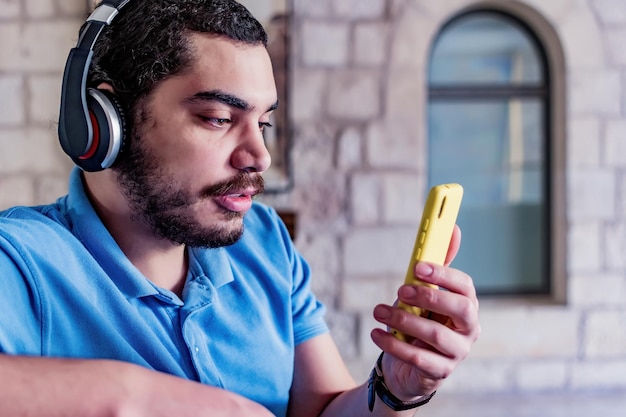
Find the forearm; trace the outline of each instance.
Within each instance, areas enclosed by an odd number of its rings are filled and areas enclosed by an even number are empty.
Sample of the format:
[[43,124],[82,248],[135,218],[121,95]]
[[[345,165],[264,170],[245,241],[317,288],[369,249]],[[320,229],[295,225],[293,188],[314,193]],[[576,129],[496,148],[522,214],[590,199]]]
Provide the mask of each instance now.
[[70,360],[0,355],[0,417],[29,416],[47,416],[52,417],[73,415],[87,417],[115,416],[123,406],[124,399],[127,387],[117,382],[126,380],[128,369],[113,361],[100,361]]
[[262,407],[235,394],[222,390],[122,362],[106,360],[83,360],[9,356],[0,354],[0,417],[61,417],[70,416],[93,417],[145,416],[156,417],[166,416],[189,417],[243,415],[264,417],[272,415]]
[[378,417],[410,417],[415,415],[417,409],[401,411],[394,411],[388,407],[376,396],[374,403],[374,407],[371,413],[368,407],[368,386],[367,383],[348,391],[344,392],[335,398],[326,408],[319,417],[361,417],[365,416]]

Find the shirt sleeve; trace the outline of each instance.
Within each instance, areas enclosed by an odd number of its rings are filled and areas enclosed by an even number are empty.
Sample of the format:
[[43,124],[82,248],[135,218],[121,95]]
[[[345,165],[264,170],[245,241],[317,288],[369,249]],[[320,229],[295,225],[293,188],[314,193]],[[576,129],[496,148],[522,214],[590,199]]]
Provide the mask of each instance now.
[[311,290],[310,286],[311,278],[311,271],[310,267],[304,258],[296,251],[294,264],[292,301],[294,328],[294,342],[297,345],[318,335],[329,332],[329,330],[324,318],[326,311],[325,307],[315,296]]
[[41,324],[39,319],[40,303],[39,294],[36,288],[29,280],[29,274],[23,260],[16,255],[16,250],[0,235],[0,353],[11,354],[41,355]]

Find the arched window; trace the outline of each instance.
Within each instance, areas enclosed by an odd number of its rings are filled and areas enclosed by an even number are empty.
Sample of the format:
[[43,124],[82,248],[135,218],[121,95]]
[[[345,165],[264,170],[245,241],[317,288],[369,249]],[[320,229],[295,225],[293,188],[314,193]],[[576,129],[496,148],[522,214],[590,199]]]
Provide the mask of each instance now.
[[500,11],[481,10],[467,12],[454,18],[443,27],[435,41],[430,58],[428,119],[429,185],[457,181],[464,186],[465,194],[458,221],[463,233],[463,245],[453,265],[472,274],[480,294],[546,294],[550,292],[550,208],[551,200],[550,179],[550,83],[545,52],[534,33],[520,20]]

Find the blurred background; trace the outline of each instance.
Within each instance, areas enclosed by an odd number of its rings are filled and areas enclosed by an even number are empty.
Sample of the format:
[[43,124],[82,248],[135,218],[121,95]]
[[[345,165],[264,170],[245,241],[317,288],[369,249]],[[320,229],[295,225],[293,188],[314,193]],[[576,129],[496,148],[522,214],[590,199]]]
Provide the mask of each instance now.
[[[449,379],[431,407],[431,415],[476,415],[584,415],[602,411],[605,416],[626,410],[626,0],[315,0],[246,0],[246,4],[267,27],[282,106],[267,140],[274,159],[263,201],[276,207],[290,225],[295,244],[313,266],[315,291],[328,308],[328,319],[335,338],[357,381],[366,378],[378,353],[369,336],[374,304],[391,303],[404,276],[426,192],[432,184],[457,181],[466,188],[459,221],[464,236],[461,250],[453,265],[473,276],[480,295],[483,332],[471,355]],[[55,134],[64,61],[90,8],[90,0],[0,0],[0,209],[15,205],[48,203],[66,192],[71,161],[62,154]]]

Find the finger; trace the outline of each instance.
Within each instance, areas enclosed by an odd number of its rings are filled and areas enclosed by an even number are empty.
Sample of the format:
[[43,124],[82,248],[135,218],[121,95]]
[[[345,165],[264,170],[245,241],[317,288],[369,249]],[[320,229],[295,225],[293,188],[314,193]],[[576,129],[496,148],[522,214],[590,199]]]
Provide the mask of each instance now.
[[[398,292],[399,299],[405,304],[418,306],[435,314],[436,321],[443,323],[456,330],[466,335],[474,335],[479,333],[478,314],[478,301],[474,298],[448,291],[442,291],[423,286],[402,286]],[[411,331],[404,332],[402,328],[397,328],[404,333],[413,335]],[[401,322],[403,316],[398,316],[397,320]]]
[[[374,343],[384,351],[394,356],[400,360],[417,368],[422,377],[430,378],[435,381],[439,381],[448,377],[458,362],[433,350],[429,347],[423,347],[405,343],[400,341],[390,334],[381,329],[373,329],[371,333],[371,337]],[[437,382],[432,389],[436,389]]]
[[449,265],[455,257],[458,252],[460,246],[461,240],[461,231],[458,225],[455,225],[453,231],[453,232],[448,250],[445,260],[444,265]]
[[[414,315],[401,309],[393,309],[386,306],[377,306],[374,311],[374,315],[377,320],[383,319],[382,321],[386,323],[406,336],[406,340],[411,344],[417,347],[423,347],[440,352],[442,354],[451,358],[462,357],[468,353],[470,343],[466,340],[466,335],[449,328],[445,324],[422,317]],[[468,349],[463,349],[465,345]]]
[[417,279],[425,282],[430,283],[454,293],[463,295],[473,300],[478,304],[477,300],[476,291],[473,281],[470,276],[459,270],[452,268],[424,262],[418,262],[415,267],[415,275]]
[[[413,291],[402,289],[398,293],[401,301],[407,304],[419,306],[443,317],[447,317],[451,327],[464,333],[469,334],[478,325],[478,304],[476,300],[469,297],[451,292],[437,290],[426,287],[412,287]],[[445,322],[441,318],[439,322]]]

